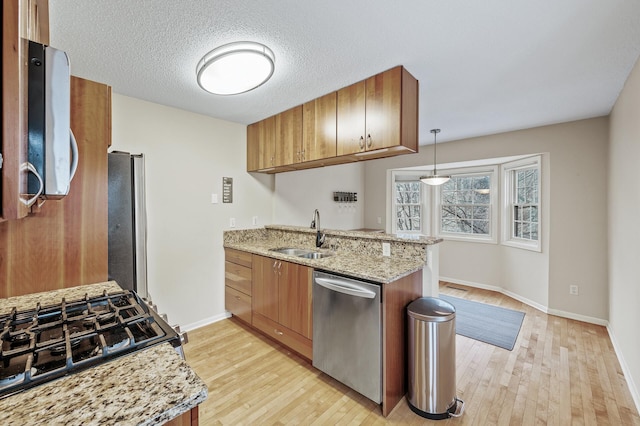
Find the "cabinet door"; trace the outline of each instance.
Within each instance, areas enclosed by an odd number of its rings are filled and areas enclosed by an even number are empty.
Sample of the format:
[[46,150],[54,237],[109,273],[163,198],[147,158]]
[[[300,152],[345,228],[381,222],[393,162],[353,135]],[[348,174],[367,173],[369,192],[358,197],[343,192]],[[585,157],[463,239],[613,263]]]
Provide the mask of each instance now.
[[252,263],[253,267],[252,310],[274,321],[278,322],[278,267],[282,262],[262,256],[254,255]]
[[365,82],[361,81],[352,85],[339,90],[337,93],[337,155],[343,155],[357,153],[365,150]]
[[247,126],[247,154],[246,152],[247,160],[247,171],[256,171],[260,169],[260,134],[259,123],[254,123]]
[[294,164],[301,161],[302,141],[302,106],[298,106],[281,113],[275,116],[275,166],[281,166]]
[[307,338],[312,339],[312,269],[305,266],[286,262],[282,262],[282,273],[279,284],[279,323],[286,327]]
[[303,105],[303,124],[302,147],[302,161],[310,161],[329,158],[336,156],[336,135],[337,93],[333,92],[326,95],[308,102]]
[[275,159],[275,116],[252,124],[247,127],[247,171],[255,171],[274,167]]
[[367,79],[365,83],[366,93],[366,151],[401,145],[401,110],[402,88],[402,67],[397,67]]

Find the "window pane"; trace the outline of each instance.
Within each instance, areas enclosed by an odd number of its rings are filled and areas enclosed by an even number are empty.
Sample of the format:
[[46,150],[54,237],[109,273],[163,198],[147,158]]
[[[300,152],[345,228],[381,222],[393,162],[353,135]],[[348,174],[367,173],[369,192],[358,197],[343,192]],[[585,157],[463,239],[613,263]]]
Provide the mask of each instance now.
[[474,233],[479,234],[489,234],[489,221],[479,220],[475,220],[473,221]]
[[531,206],[530,219],[533,222],[538,222],[538,207],[536,206]]
[[476,207],[473,207],[473,218],[476,219],[488,219],[489,217],[489,209],[485,206],[480,206]]
[[463,176],[455,176],[440,188],[441,204],[441,230],[445,232],[467,234],[475,234],[490,235],[491,197],[490,193],[491,183],[491,175],[487,175]]
[[476,204],[490,204],[490,194],[489,192],[483,193],[485,192],[478,192],[477,189],[474,193],[473,203]]
[[490,177],[488,176],[482,176],[478,177],[474,177],[473,180],[473,188],[476,189],[490,189]]

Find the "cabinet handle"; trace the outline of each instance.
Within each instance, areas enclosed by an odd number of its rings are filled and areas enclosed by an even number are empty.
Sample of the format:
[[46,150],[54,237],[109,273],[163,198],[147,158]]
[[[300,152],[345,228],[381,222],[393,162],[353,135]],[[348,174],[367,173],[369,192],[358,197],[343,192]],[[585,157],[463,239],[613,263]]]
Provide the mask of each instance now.
[[281,275],[281,267],[282,263],[280,262],[278,262],[278,275]]
[[276,273],[277,261],[274,261],[272,268],[273,268],[273,272]]
[[304,161],[305,159],[305,150],[302,150],[301,153],[301,159],[299,160]]
[[368,134],[367,137],[367,147],[370,148],[371,148],[372,144],[372,139],[370,134]]
[[299,162],[301,158],[301,154],[300,151],[297,151],[296,154],[297,161]]
[[281,331],[277,329],[274,329],[274,333],[280,336],[284,335],[285,334]]
[[360,149],[364,149],[364,138],[362,135],[359,140],[359,143]]

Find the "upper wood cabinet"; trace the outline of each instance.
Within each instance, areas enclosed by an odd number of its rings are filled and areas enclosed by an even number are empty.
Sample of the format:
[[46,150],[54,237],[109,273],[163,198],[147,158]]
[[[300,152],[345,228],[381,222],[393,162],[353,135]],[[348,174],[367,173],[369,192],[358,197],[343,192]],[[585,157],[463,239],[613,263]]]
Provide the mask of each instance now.
[[337,92],[331,93],[306,103],[302,106],[303,110],[302,114],[303,120],[302,147],[302,162],[326,159],[331,158],[336,156],[336,108]]
[[303,109],[301,105],[280,113],[275,116],[275,155],[276,159],[274,167],[289,165],[301,162],[303,154],[302,142],[303,128]]
[[[418,81],[401,66],[389,70],[261,121],[247,126],[247,170],[274,173],[391,156],[418,151]],[[275,120],[274,140],[259,130],[269,127],[268,120]],[[270,152],[274,161],[258,161],[262,153]]]
[[22,201],[26,194],[27,172],[24,166],[27,160],[27,141],[28,51],[28,39],[45,44],[49,44],[48,2],[44,0],[4,0],[2,6],[2,89],[2,136],[0,147],[2,156],[1,181],[1,191],[2,195],[0,215],[0,220],[17,219],[27,216],[29,209]]
[[417,125],[418,99],[418,82],[404,68],[399,66],[337,91],[337,155],[345,155],[398,147],[402,147],[409,151],[417,151],[418,129]]
[[274,116],[247,126],[247,171],[255,171],[274,168],[276,164],[276,149],[275,142],[276,118]]

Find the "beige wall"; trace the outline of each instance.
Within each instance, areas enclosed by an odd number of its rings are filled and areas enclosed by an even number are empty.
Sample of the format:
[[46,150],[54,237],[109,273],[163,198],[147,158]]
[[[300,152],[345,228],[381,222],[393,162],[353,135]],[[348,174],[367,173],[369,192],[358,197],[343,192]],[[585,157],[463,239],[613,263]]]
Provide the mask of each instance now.
[[[224,315],[224,257],[222,237],[223,231],[229,228],[229,219],[234,216],[238,228],[250,228],[252,216],[258,216],[260,225],[273,222],[271,216],[273,177],[264,175],[252,176],[246,172],[246,126],[114,94],[113,99],[113,150],[145,154],[148,219],[148,265],[149,291],[161,311],[167,313],[171,322],[187,326],[193,326]],[[233,177],[234,199],[232,204],[222,204],[222,176]],[[211,193],[218,193],[220,204],[211,204]]]
[[640,321],[640,147],[640,60],[630,75],[611,113],[610,127],[609,178],[608,191],[609,195],[609,286],[610,332],[619,356],[624,362],[623,368],[636,402],[636,406],[640,408],[640,396],[638,390],[640,383],[640,342],[638,328]]
[[[506,291],[536,304],[548,307],[551,311],[586,319],[604,321],[608,318],[606,173],[607,164],[608,118],[600,118],[585,120],[438,144],[438,163],[450,163],[529,154],[544,153],[542,166],[543,174],[542,198],[543,204],[542,241],[543,251],[539,253],[504,246],[490,247],[486,244],[451,242],[443,243],[440,250],[441,276],[483,285],[500,287]],[[365,164],[365,226],[373,226],[380,216],[386,219],[386,171],[390,169],[425,165],[431,167],[433,160],[432,146],[426,146],[418,154],[371,161]],[[580,288],[580,296],[569,296],[569,284],[577,284]],[[596,180],[596,175],[605,177]]]
[[[319,210],[321,217],[321,227],[332,229],[354,229],[362,227],[364,213],[363,209],[364,183],[363,176],[364,168],[362,163],[351,164],[282,173],[276,175],[274,201],[274,223],[299,226],[309,226],[315,209]],[[358,192],[359,202],[351,203],[336,203],[332,197],[334,191],[351,192]]]

